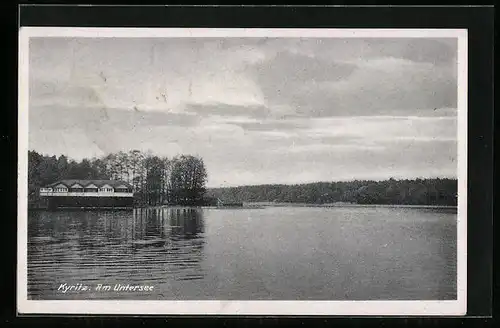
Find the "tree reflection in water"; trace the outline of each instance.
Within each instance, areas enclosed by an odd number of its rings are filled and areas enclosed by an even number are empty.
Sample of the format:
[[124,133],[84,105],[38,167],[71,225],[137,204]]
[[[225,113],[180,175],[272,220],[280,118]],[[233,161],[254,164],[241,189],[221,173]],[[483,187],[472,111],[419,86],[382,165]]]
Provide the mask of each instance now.
[[203,210],[191,208],[146,208],[122,211],[39,211],[30,213],[28,228],[28,286],[31,297],[50,296],[57,288],[59,281],[74,281],[90,283],[101,283],[108,280],[160,284],[174,280],[196,280],[203,279],[204,273],[201,263],[204,257],[204,249],[205,239]]
[[143,209],[135,209],[134,214],[133,234],[134,238],[131,244],[135,252],[143,252],[147,248],[150,252],[154,249],[156,253],[162,253],[164,256],[163,261],[170,266],[169,270],[176,272],[175,279],[182,280],[191,280],[203,278],[200,262],[203,258],[204,236],[204,221],[202,209],[190,208],[147,208]]

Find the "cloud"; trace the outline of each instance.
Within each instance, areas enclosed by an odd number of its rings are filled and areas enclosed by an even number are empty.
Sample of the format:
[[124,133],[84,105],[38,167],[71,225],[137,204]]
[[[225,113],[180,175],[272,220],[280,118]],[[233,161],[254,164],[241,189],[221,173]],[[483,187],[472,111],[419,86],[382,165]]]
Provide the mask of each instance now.
[[307,128],[309,125],[307,120],[293,120],[266,119],[268,120],[253,122],[237,122],[233,123],[248,131],[291,131],[302,128]]
[[76,159],[129,149],[151,150],[160,156],[174,156],[180,153],[197,154],[203,157],[208,169],[210,186],[267,183],[289,183],[398,176],[456,176],[457,103],[456,41],[449,39],[415,39],[200,38],[112,39],[86,38],[38,38],[30,42],[29,148],[51,154],[65,154]]
[[457,40],[453,38],[375,38],[279,38],[273,39],[271,38],[263,40],[264,48],[270,53],[285,50],[295,54],[300,54],[324,60],[341,61],[347,61],[361,59],[373,59],[389,57],[394,57],[416,62],[447,66],[456,63]]
[[194,113],[203,116],[211,116],[215,115],[220,116],[235,116],[239,117],[243,116],[263,118],[269,116],[271,112],[270,109],[264,106],[257,105],[241,106],[222,103],[206,103],[202,104],[190,103],[185,106],[185,111],[189,113]]
[[[318,65],[310,70],[300,65],[302,55],[287,55],[276,70],[280,70],[279,74],[266,67],[274,67],[276,63],[272,60],[265,64],[261,64],[256,68],[257,72],[265,71],[265,74],[255,73],[261,86],[267,102],[271,104],[288,104],[293,112],[292,114],[317,117],[343,115],[374,115],[389,114],[397,111],[409,113],[422,109],[431,112],[436,108],[456,108],[457,90],[457,82],[452,70],[448,67],[436,67],[433,63],[421,62],[415,62],[403,59],[390,57],[352,61],[348,64],[329,63],[314,61]],[[325,72],[320,75],[316,71]]]
[[348,77],[358,68],[352,64],[332,61],[328,61],[300,54],[296,54],[285,51],[281,51],[271,58],[265,61],[255,64],[255,74],[259,80],[263,85],[267,85],[270,81],[275,83],[279,82],[278,87],[286,87],[288,82],[306,82],[310,80],[317,81],[331,81],[342,80]]
[[451,64],[456,60],[457,44],[456,39],[449,38],[433,39],[414,38],[412,39],[407,39],[403,43],[401,39],[377,39],[373,40],[367,39],[360,40],[365,44],[369,44],[370,51],[373,56],[380,57],[398,57],[415,62],[430,63],[436,65],[446,65]]
[[30,125],[32,128],[49,129],[71,129],[77,126],[83,127],[90,122],[94,122],[107,127],[111,126],[128,131],[138,128],[156,126],[173,126],[186,127],[198,125],[201,120],[199,116],[180,113],[137,111],[133,111],[126,109],[119,109],[103,107],[74,107],[53,105],[55,106],[33,106],[30,111],[29,116]]

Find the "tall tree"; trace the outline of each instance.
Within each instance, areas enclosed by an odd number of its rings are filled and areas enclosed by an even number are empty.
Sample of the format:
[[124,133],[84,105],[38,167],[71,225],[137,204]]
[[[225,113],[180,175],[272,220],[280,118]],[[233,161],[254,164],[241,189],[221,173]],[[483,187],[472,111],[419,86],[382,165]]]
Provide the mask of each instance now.
[[161,204],[161,196],[163,185],[163,161],[157,156],[149,156],[145,158],[146,175],[147,197],[147,203],[150,205],[157,205]]
[[171,184],[173,201],[180,204],[189,205],[197,205],[201,203],[206,190],[206,183],[207,175],[205,166],[202,159],[197,157],[183,155],[173,159],[171,167]]

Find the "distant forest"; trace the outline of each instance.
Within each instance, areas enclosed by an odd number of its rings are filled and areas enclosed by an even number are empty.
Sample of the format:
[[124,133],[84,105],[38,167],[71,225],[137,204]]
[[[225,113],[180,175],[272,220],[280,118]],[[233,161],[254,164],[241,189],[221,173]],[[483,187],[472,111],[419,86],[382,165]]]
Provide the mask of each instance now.
[[383,181],[376,181],[360,180],[345,182],[323,182],[289,185],[275,184],[208,189],[206,197],[219,198],[229,202],[266,202],[320,204],[336,203],[340,202],[362,204],[390,204],[413,205],[430,205],[457,206],[457,179],[441,179],[430,179],[400,180],[391,179]]
[[136,205],[140,206],[161,205],[215,205],[218,198],[225,202],[265,202],[323,204],[340,202],[362,204],[440,205],[457,206],[457,179],[428,179],[398,180],[392,179],[381,181],[360,180],[345,182],[321,182],[291,185],[275,184],[206,189],[207,173],[202,158],[189,155],[183,155],[172,158],[161,157],[148,153],[133,150],[129,152],[118,152],[100,158],[84,159],[80,161],[71,160],[63,155],[58,157],[42,155],[34,151],[28,152],[28,201],[30,207],[36,207],[40,202],[38,194],[39,188],[58,180],[67,179],[109,179],[126,181],[133,186]]
[[63,155],[58,157],[54,156],[41,155],[35,151],[28,151],[28,198],[29,206],[36,207],[40,202],[38,194],[39,188],[62,179],[100,179],[121,180],[130,183],[133,187],[136,205],[142,206],[147,205],[173,204],[180,205],[202,205],[204,201],[205,188],[207,177],[206,169],[202,158],[189,155],[183,155],[172,158],[161,157],[136,150],[114,153],[99,158],[85,159],[79,161],[71,160]]

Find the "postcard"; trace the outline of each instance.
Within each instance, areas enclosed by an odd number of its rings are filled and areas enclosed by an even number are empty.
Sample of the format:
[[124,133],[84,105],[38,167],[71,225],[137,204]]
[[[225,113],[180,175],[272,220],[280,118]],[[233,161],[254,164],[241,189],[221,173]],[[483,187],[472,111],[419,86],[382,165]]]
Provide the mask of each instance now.
[[21,27],[19,41],[18,309],[20,314],[299,315],[466,315],[467,199],[467,30],[439,29],[238,29]]

